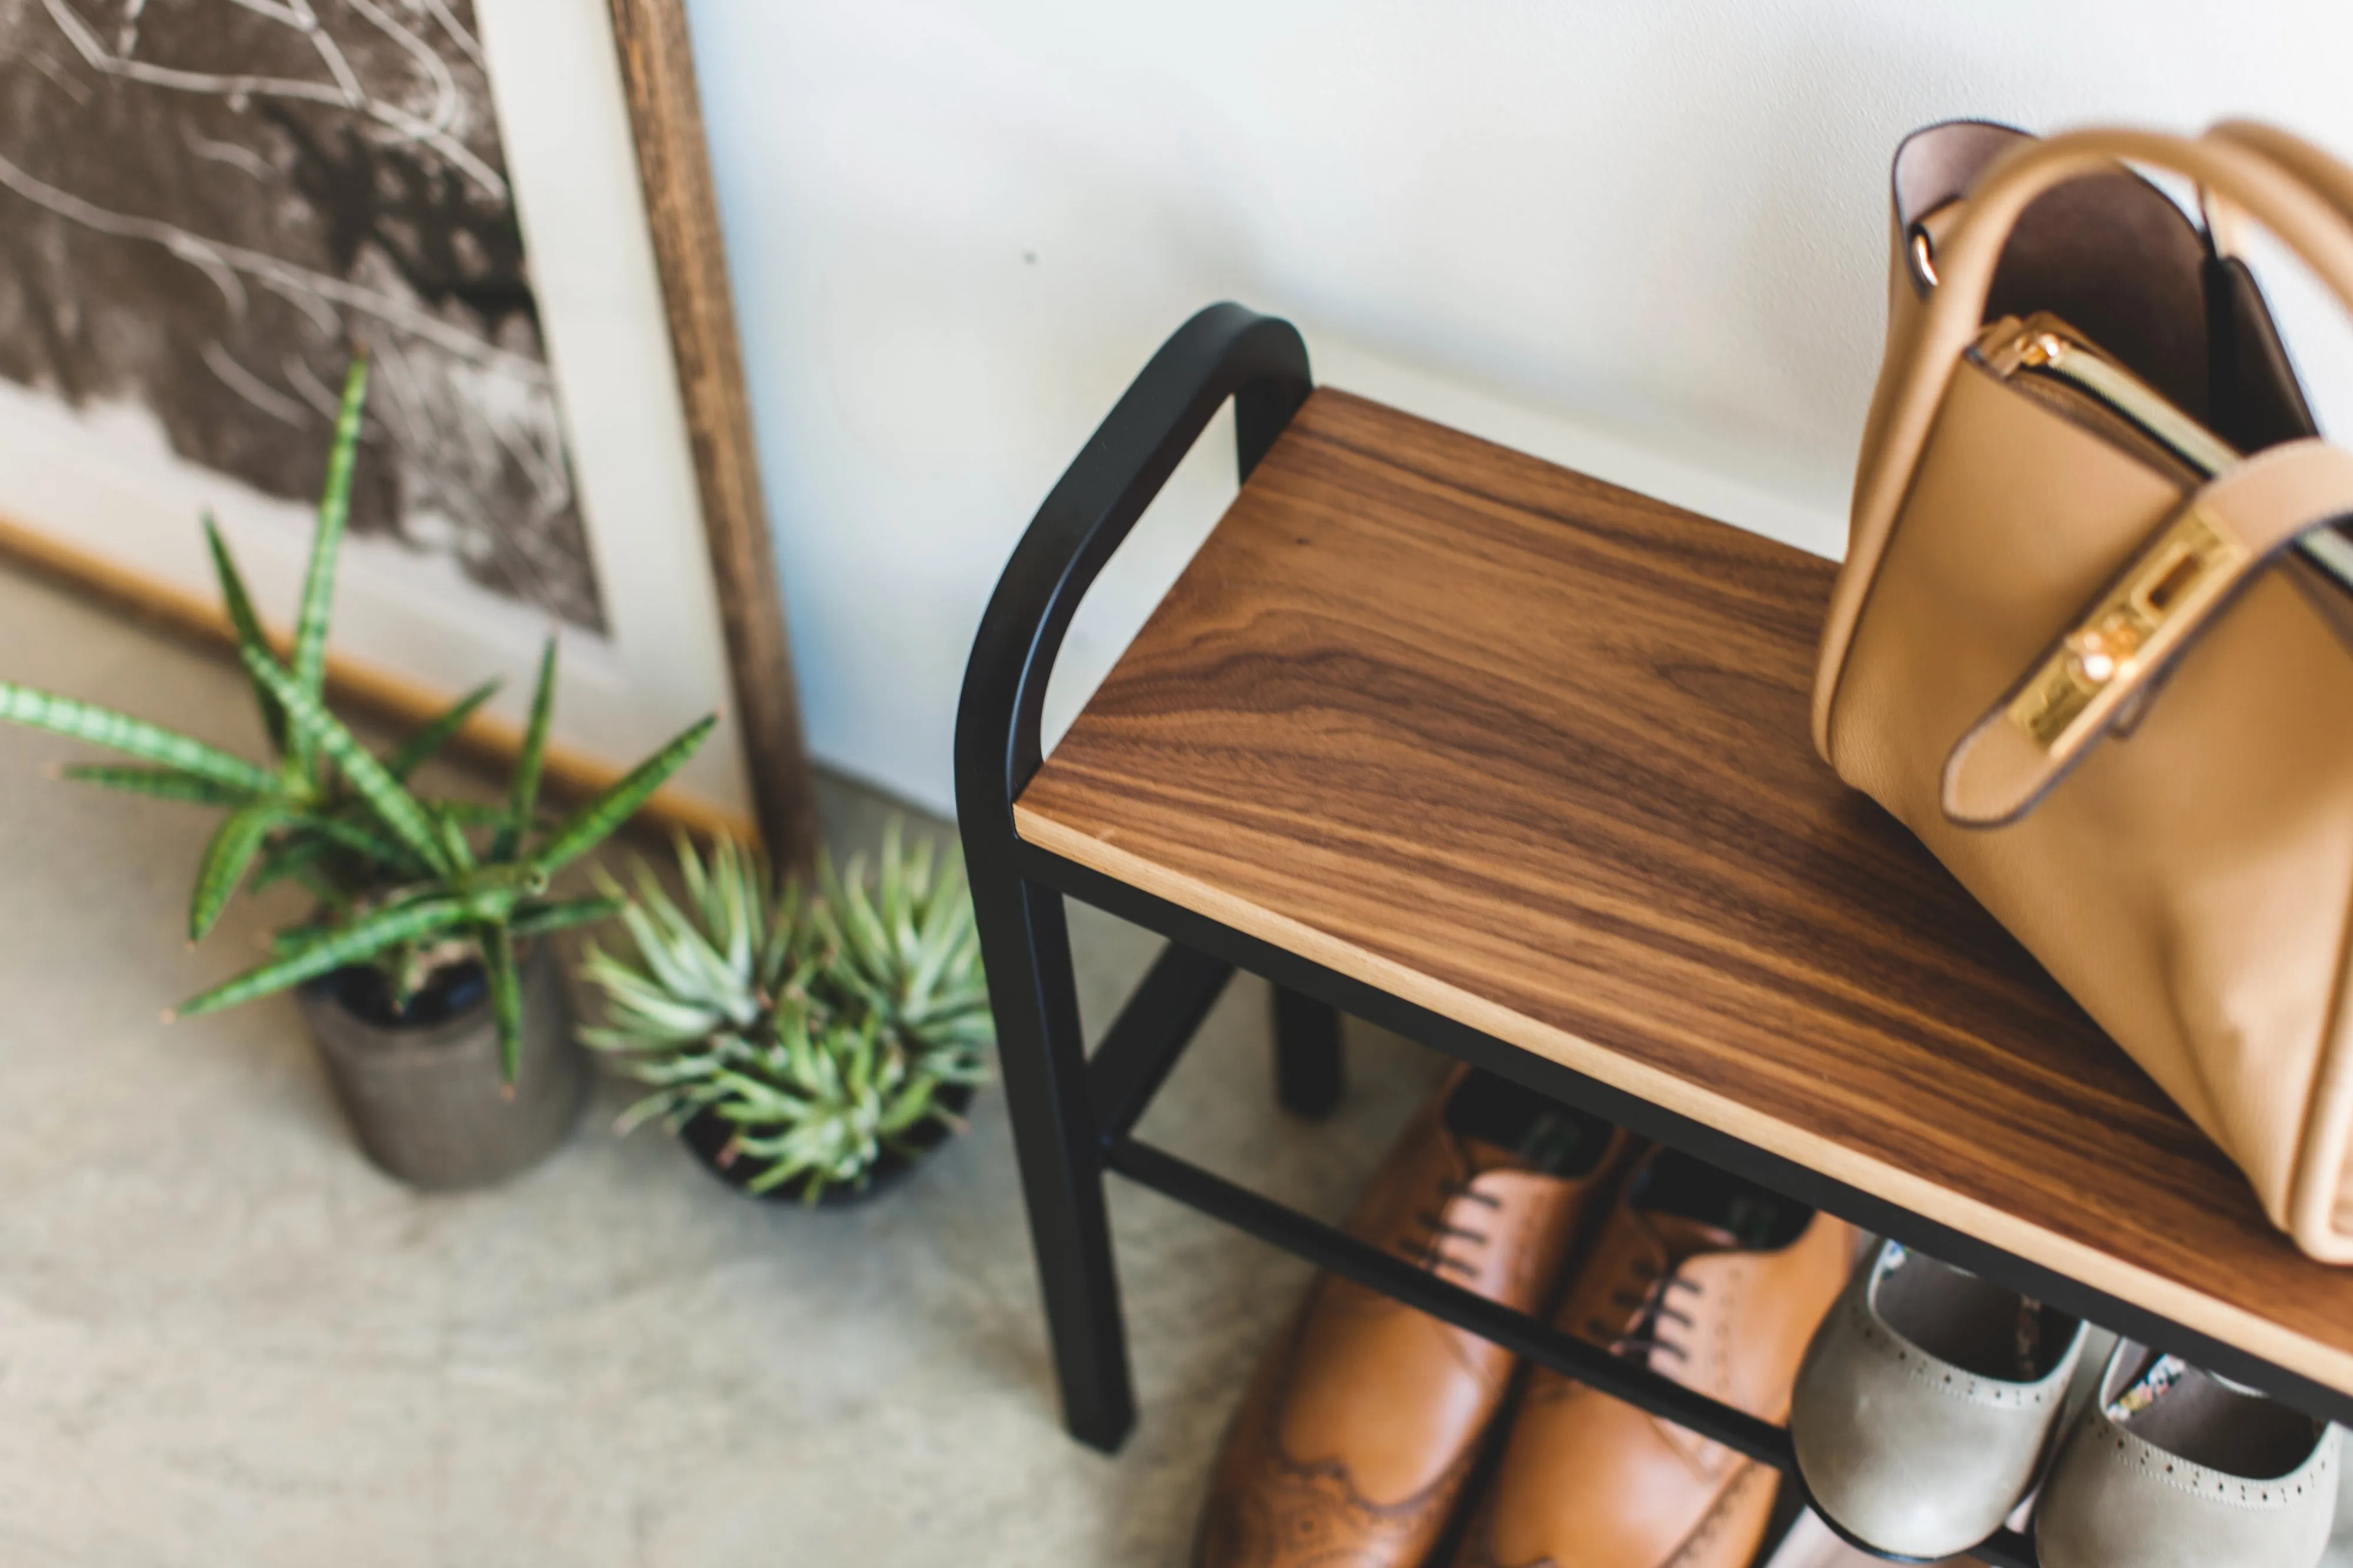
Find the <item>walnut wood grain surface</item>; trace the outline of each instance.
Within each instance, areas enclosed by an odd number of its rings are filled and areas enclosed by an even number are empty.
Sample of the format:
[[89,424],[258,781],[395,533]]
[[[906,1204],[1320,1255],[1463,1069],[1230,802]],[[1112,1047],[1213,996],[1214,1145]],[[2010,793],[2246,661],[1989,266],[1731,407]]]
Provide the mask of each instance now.
[[1834,568],[1818,558],[1331,390],[1315,393],[1020,799],[1018,827],[1029,840],[2340,1388],[2353,1392],[2353,1274],[2312,1265],[2267,1226],[2241,1176],[1905,831],[1814,757],[1806,721],[1815,643]]

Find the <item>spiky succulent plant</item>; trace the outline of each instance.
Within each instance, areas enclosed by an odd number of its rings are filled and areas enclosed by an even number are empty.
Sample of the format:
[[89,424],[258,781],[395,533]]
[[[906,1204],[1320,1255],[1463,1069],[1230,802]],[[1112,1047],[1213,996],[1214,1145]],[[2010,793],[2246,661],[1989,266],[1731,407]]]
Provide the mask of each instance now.
[[522,1003],[514,945],[520,940],[610,916],[618,905],[603,898],[559,900],[546,896],[550,877],[604,840],[689,758],[716,720],[702,719],[565,820],[543,821],[537,798],[555,684],[555,643],[545,646],[525,736],[504,803],[494,805],[419,797],[405,780],[449,741],[497,689],[494,681],[470,692],[384,757],[374,754],[324,707],[325,644],[338,553],[346,525],[367,381],[365,359],[355,359],[346,379],[290,651],[283,659],[265,637],[240,574],[209,518],[204,526],[227,615],[274,755],[260,765],[172,731],[71,699],[0,680],[0,718],[106,747],[143,765],[76,764],[65,776],[121,790],[217,808],[227,814],[198,866],[187,923],[192,943],[210,931],[235,891],[291,879],[317,899],[322,917],[280,933],[270,960],[180,1005],[179,1016],[240,1004],[356,963],[378,966],[398,1010],[437,973],[478,962],[486,973],[507,1080],[518,1070]]
[[776,882],[757,853],[723,839],[706,859],[682,837],[677,845],[683,908],[641,864],[634,896],[607,880],[607,896],[628,899],[621,915],[634,957],[589,949],[582,972],[607,994],[607,1023],[581,1036],[654,1089],[622,1117],[624,1131],[659,1116],[676,1131],[698,1116],[716,1117],[729,1131],[720,1159],[765,1164],[744,1185],[758,1194],[795,1182],[812,1204],[831,1185],[863,1186],[888,1153],[913,1157],[917,1134],[933,1123],[955,1124],[943,1090],[980,1082],[993,1028],[969,901],[956,861],[926,845],[908,853],[901,823],[888,826],[876,867],[854,858],[839,877],[821,858],[814,898],[794,878]]

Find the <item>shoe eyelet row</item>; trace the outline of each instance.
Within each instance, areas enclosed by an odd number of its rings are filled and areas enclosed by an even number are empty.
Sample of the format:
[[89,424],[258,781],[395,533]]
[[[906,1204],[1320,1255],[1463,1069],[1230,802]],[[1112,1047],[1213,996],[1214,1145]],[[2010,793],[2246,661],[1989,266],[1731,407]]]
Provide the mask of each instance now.
[[2146,1441],[2135,1438],[2093,1411],[2090,1419],[2114,1435],[2116,1449],[2138,1468],[2164,1484],[2191,1495],[2250,1508],[2282,1507],[2326,1482],[2333,1468],[2327,1464],[2301,1474],[2296,1479],[2269,1486],[2232,1477],[2177,1458]]

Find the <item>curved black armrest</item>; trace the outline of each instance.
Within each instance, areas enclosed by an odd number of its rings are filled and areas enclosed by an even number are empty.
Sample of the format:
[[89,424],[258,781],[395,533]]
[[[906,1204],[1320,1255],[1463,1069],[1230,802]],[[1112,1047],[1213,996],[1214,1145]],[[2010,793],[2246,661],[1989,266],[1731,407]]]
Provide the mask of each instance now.
[[1289,323],[1228,301],[1198,311],[1164,344],[1124,395],[1053,489],[1014,551],[983,617],[964,679],[954,745],[958,816],[967,838],[985,825],[1011,836],[1011,803],[1041,765],[1040,726],[1045,690],[1070,622],[1089,587],[1227,397],[1237,399],[1238,464],[1245,479],[1313,388],[1304,342]]

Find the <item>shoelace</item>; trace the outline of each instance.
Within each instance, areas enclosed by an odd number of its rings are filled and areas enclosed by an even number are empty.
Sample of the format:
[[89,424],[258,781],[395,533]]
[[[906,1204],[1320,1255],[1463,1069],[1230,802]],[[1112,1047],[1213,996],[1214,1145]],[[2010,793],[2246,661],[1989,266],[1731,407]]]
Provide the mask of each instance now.
[[1469,1199],[1491,1211],[1500,1208],[1500,1198],[1476,1189],[1466,1177],[1448,1180],[1440,1188],[1436,1209],[1415,1215],[1423,1234],[1398,1244],[1398,1251],[1416,1266],[1432,1273],[1451,1272],[1470,1280],[1478,1278],[1478,1264],[1447,1253],[1444,1244],[1454,1240],[1482,1247],[1491,1240],[1491,1234],[1451,1224],[1443,1213],[1458,1198]]
[[1679,1262],[1662,1272],[1648,1258],[1637,1258],[1630,1261],[1630,1269],[1641,1289],[1620,1288],[1611,1293],[1610,1302],[1633,1315],[1633,1326],[1625,1331],[1613,1333],[1610,1324],[1599,1318],[1588,1318],[1586,1331],[1617,1356],[1646,1363],[1652,1352],[1663,1352],[1681,1362],[1688,1359],[1687,1348],[1665,1336],[1670,1323],[1686,1331],[1694,1326],[1693,1317],[1672,1303],[1669,1297],[1679,1289],[1695,1298],[1705,1290],[1702,1283],[1681,1275]]

